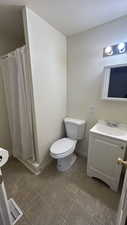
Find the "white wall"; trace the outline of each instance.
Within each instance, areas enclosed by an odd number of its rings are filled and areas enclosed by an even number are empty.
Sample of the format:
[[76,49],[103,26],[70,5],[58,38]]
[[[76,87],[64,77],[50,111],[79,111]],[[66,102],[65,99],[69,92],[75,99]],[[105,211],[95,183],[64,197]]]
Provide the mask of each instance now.
[[33,89],[35,109],[36,126],[37,130],[38,148],[38,161],[44,163],[49,156],[49,147],[56,139],[60,138],[63,132],[62,126],[64,118],[66,114],[66,40],[65,36],[56,30],[45,21],[33,12],[30,9],[26,8],[27,25],[26,34],[26,39],[29,46],[31,63],[31,67],[33,84]]
[[[101,101],[101,91],[103,76],[103,69],[104,65],[108,65],[122,63],[127,63],[127,55],[114,56],[107,58],[103,58],[103,48],[109,45],[117,44],[123,41],[127,41],[127,17],[124,17],[109,23],[103,25],[82,33],[72,36],[68,38],[68,115],[70,116],[87,120],[88,128],[92,126],[99,119],[105,119],[114,120],[127,123],[127,102],[123,102]],[[81,154],[86,154],[87,150],[88,134],[87,130],[87,138],[83,142],[80,147]],[[95,110],[92,110],[94,106]]]

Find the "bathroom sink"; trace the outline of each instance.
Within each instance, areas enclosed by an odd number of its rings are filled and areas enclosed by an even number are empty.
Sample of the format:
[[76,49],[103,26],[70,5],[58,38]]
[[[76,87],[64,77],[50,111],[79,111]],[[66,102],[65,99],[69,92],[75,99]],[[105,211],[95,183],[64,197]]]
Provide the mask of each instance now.
[[90,132],[95,133],[97,133],[104,136],[109,136],[109,137],[125,141],[127,141],[127,125],[122,124],[118,124],[116,128],[116,125],[115,127],[113,126],[109,126],[106,121],[98,121],[98,122],[90,131]]
[[8,160],[9,155],[7,150],[6,150],[2,148],[0,148],[0,169],[5,163],[6,165],[6,163]]

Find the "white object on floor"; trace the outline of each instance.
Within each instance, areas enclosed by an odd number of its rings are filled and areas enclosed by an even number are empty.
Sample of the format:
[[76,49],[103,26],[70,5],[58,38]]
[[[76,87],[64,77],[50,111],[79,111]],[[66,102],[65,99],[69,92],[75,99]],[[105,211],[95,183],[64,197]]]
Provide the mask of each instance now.
[[22,212],[14,201],[13,199],[8,200],[7,197],[6,190],[4,184],[3,178],[1,170],[1,167],[8,161],[8,157],[9,155],[7,150],[0,148],[0,225],[13,225],[20,219],[23,214]]
[[0,168],[8,161],[8,157],[9,157],[8,151],[2,148],[0,148]]
[[126,125],[118,124],[117,127],[111,126],[109,126],[107,122],[103,121],[99,121],[90,131],[89,138],[88,158],[87,167],[87,175],[91,177],[96,177],[102,180],[110,186],[112,190],[117,191],[119,186],[120,177],[122,168],[117,164],[117,160],[119,157],[124,160],[126,150],[127,142],[127,127]]
[[85,130],[85,121],[83,120],[74,119],[70,118],[65,118],[64,120],[67,137],[58,140],[54,143],[52,145],[50,148],[50,154],[53,158],[57,159],[57,169],[60,171],[65,171],[69,169],[74,163],[76,160],[76,156],[74,153],[75,148],[78,140],[82,140],[84,138]]
[[13,225],[16,224],[23,215],[23,213],[19,207],[17,205],[15,201],[11,198],[11,199],[8,200],[8,203],[9,207],[12,220]]
[[1,168],[8,160],[8,151],[7,151],[4,149],[0,148],[0,224],[3,225],[12,225],[11,215],[10,212],[8,202],[6,191],[4,184]]

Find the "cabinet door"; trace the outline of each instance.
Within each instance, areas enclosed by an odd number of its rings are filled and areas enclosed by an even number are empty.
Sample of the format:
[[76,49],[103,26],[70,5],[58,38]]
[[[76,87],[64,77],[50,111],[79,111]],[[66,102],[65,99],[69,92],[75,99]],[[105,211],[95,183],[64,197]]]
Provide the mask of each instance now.
[[121,157],[122,159],[124,158],[125,150],[125,144],[116,140],[113,140],[109,138],[97,137],[93,137],[92,144],[92,148],[90,154],[90,166],[91,166],[96,170],[100,172],[111,179],[114,179],[120,176],[121,170],[121,169],[116,163],[118,158]]

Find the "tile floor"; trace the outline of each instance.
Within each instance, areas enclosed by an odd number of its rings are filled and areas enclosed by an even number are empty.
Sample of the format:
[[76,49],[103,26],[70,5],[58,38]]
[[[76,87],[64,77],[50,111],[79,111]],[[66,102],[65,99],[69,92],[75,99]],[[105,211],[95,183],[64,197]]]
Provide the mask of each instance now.
[[3,170],[3,172],[7,193],[9,198],[12,197],[17,203],[22,210],[24,215],[17,225],[115,225],[116,213],[120,195],[119,193],[116,193],[109,189],[106,185],[99,181],[95,179],[88,178],[86,174],[86,164],[85,160],[78,158],[74,166],[68,171],[64,173],[61,173],[56,170],[55,162],[54,161],[45,169],[41,175],[37,176],[30,173],[21,163],[16,160],[12,159],[7,163]]

